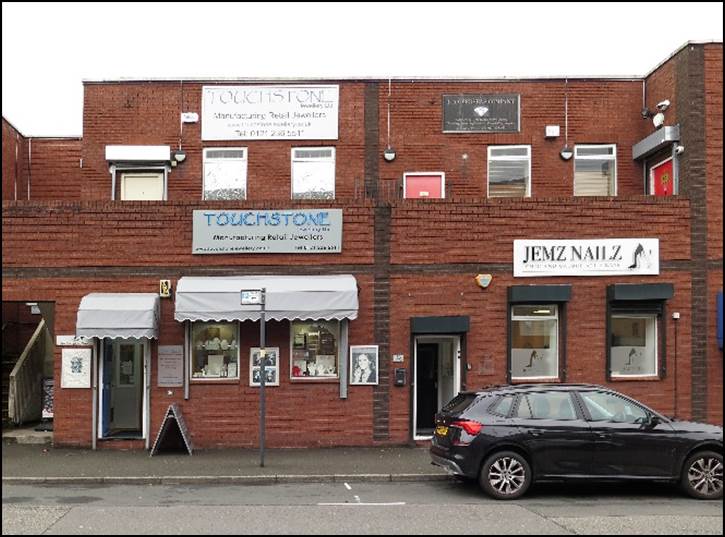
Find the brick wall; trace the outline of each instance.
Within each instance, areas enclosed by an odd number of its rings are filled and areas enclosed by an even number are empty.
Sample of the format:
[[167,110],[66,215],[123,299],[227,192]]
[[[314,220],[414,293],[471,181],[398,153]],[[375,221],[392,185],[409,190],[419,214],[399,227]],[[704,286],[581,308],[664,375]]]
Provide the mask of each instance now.
[[80,190],[82,178],[82,171],[80,167],[80,157],[82,142],[81,138],[29,138],[29,145],[31,149],[30,170],[30,200],[44,200],[81,199]]
[[178,148],[181,134],[181,144],[187,155],[186,161],[171,171],[168,183],[168,200],[200,200],[202,196],[202,149],[209,147],[248,147],[247,196],[249,200],[289,200],[291,196],[291,148],[303,146],[334,146],[336,150],[336,199],[353,197],[356,179],[362,183],[364,176],[364,83],[346,83],[340,85],[339,136],[335,141],[273,141],[201,142],[201,120],[194,124],[185,124],[180,133],[180,112],[197,112],[201,119],[201,100],[203,83],[150,83],[86,83],[84,89],[84,139],[82,155],[84,159],[84,187],[81,193],[84,199],[110,199],[111,178],[105,156],[105,145],[169,145],[174,149]]
[[27,199],[28,163],[27,159],[28,139],[3,117],[2,122],[2,200]]
[[[487,194],[487,146],[492,145],[531,145],[531,197],[561,197],[573,195],[574,160],[565,162],[558,156],[565,142],[565,95],[568,91],[568,141],[570,148],[577,144],[617,144],[617,179],[619,195],[642,194],[642,169],[631,157],[631,147],[640,139],[642,96],[642,80],[598,80],[568,80],[568,90],[565,80],[536,80],[516,82],[440,82],[428,81],[392,82],[388,98],[388,84],[379,84],[380,146],[387,146],[387,108],[390,107],[390,143],[397,151],[397,159],[390,164],[379,157],[380,178],[383,183],[402,178],[404,172],[443,171],[446,175],[446,195],[486,198]],[[486,94],[501,93],[520,93],[520,133],[485,134],[442,134],[442,95],[458,93]],[[545,125],[559,125],[561,135],[554,139],[544,139]]]

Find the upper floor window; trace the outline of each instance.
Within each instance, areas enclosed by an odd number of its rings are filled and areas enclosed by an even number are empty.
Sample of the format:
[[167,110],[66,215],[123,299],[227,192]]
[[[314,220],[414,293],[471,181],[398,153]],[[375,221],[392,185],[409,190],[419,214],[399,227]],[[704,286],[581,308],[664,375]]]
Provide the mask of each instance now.
[[292,190],[291,195],[292,199],[335,199],[335,148],[329,147],[305,147],[292,149]]
[[427,198],[440,199],[445,198],[445,174],[442,172],[414,172],[410,173],[404,173],[403,186],[403,194],[404,198]]
[[616,145],[575,145],[574,160],[574,196],[613,196],[617,195],[616,176]]
[[531,193],[531,154],[530,146],[488,146],[488,197],[529,197]]
[[247,180],[247,148],[209,148],[204,149],[203,164],[204,183],[203,188],[203,200],[246,200]]
[[156,200],[160,201],[165,199],[165,176],[164,172],[158,172],[154,171],[144,172],[125,172],[121,173],[120,190],[120,196],[121,200]]

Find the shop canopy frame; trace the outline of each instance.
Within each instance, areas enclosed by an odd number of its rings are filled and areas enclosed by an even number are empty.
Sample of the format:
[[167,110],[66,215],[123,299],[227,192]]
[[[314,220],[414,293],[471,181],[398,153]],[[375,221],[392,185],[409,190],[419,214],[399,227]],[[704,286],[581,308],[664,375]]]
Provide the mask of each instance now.
[[183,277],[177,282],[175,305],[175,320],[180,321],[193,321],[211,322],[260,320],[261,310],[258,305],[241,305],[241,290],[264,289],[266,320],[355,320],[358,313],[358,291],[356,279],[351,275],[325,275],[321,276],[243,276],[221,277]]
[[76,336],[91,338],[146,338],[151,339],[158,338],[158,329],[160,314],[159,295],[151,293],[91,293],[82,298],[77,313]]

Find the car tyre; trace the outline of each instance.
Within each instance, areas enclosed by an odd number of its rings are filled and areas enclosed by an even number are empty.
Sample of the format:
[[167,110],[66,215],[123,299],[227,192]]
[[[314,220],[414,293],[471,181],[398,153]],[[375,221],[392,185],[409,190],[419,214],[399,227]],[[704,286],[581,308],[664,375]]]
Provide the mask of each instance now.
[[490,456],[482,466],[479,478],[479,484],[484,491],[493,498],[501,500],[511,500],[521,497],[528,489],[532,481],[532,472],[529,464],[524,457],[513,451],[501,451]]
[[686,461],[683,467],[681,479],[681,486],[687,494],[695,498],[708,500],[719,499],[723,498],[723,461],[722,454],[711,451],[701,451],[690,456]]

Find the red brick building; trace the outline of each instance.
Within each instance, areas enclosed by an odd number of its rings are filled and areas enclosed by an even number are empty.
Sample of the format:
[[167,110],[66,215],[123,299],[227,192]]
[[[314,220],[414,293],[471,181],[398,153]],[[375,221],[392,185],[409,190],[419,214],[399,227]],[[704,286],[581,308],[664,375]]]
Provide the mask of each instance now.
[[[196,447],[257,446],[259,441],[259,307],[241,305],[240,290],[265,287],[271,310],[265,322],[270,384],[265,388],[267,446],[403,444],[430,435],[433,412],[460,390],[509,382],[580,382],[604,384],[635,397],[666,414],[722,424],[722,348],[717,339],[717,296],[722,290],[722,43],[688,43],[643,78],[480,80],[154,80],[85,82],[83,138],[27,138],[3,119],[3,303],[36,302],[54,305],[54,445],[149,447],[171,402],[179,404]],[[373,358],[373,374],[360,376],[361,353]],[[171,296],[158,298],[162,280],[170,280]]]

